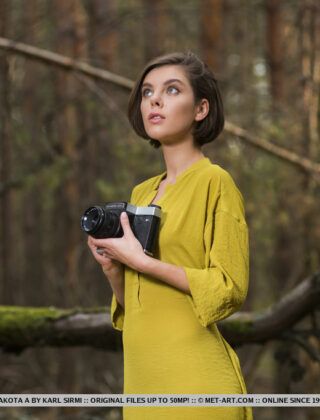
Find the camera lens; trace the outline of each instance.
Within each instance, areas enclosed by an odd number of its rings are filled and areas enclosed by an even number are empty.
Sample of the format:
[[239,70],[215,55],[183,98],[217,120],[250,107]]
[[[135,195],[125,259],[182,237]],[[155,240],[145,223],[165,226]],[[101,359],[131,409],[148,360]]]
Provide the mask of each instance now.
[[87,209],[84,213],[81,219],[81,227],[83,231],[92,236],[96,238],[102,238],[119,237],[122,231],[120,220],[118,214],[107,209],[107,210],[100,206],[95,206]]
[[121,227],[119,217],[117,214],[110,211],[109,211],[105,213],[105,217],[103,225],[103,231],[106,233],[107,237],[117,237],[120,227]]
[[100,207],[89,207],[91,208],[87,209],[82,217],[81,222],[81,226],[83,230],[87,233],[94,233],[99,227],[104,219],[104,213],[102,208]]

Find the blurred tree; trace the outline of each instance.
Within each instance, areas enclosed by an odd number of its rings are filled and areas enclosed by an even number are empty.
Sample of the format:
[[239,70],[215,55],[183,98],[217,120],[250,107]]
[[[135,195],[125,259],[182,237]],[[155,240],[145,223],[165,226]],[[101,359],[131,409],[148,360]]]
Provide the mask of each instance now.
[[222,30],[224,14],[224,5],[222,0],[204,0],[200,2],[200,29],[201,27],[200,37],[201,55],[210,68],[219,73],[222,71],[222,65],[224,57],[221,39],[222,37]]
[[[80,169],[79,164],[81,149],[78,142],[81,137],[82,120],[84,113],[82,102],[78,95],[78,81],[69,73],[58,71],[56,75],[55,87],[56,107],[59,111],[56,116],[56,125],[55,129],[61,150],[68,163],[68,172],[56,201],[56,214],[60,214],[62,207],[64,211],[64,224],[57,223],[54,239],[64,257],[66,280],[68,286],[65,298],[68,302],[73,294],[72,302],[76,302],[78,298],[78,284],[79,278],[77,270],[78,265],[80,234],[78,226],[73,221],[79,218],[78,207],[80,193],[79,189]],[[66,2],[62,0],[53,0],[52,9],[56,27],[56,51],[71,57],[86,57],[87,46],[86,39],[86,28],[85,15],[81,3],[75,0]]]
[[275,0],[266,0],[266,59],[269,68],[270,82],[270,92],[273,106],[274,106],[283,99],[285,78],[284,67],[284,62],[283,58],[285,53],[284,48],[285,22],[283,16],[283,4]]
[[143,27],[145,35],[145,54],[144,54],[146,63],[152,58],[161,54],[165,52],[164,45],[165,47],[165,32],[166,24],[165,1],[161,0],[154,2],[146,0],[142,0],[142,8],[144,12]]
[[[13,220],[12,207],[14,193],[11,189],[7,189],[2,196],[0,210],[0,218],[1,222],[0,229],[1,235],[0,248],[1,252],[0,257],[1,282],[0,282],[2,303],[8,303],[13,300],[14,285],[12,281],[13,273],[12,264],[14,263],[13,250],[14,239],[12,235]],[[12,132],[11,127],[11,112],[10,95],[11,85],[9,73],[9,57],[6,56],[1,58],[0,65],[0,113],[1,117],[0,126],[0,178],[2,183],[6,183],[13,178],[12,160],[13,146],[11,140]],[[10,36],[8,21],[11,10],[9,2],[5,0],[0,3],[0,36]]]

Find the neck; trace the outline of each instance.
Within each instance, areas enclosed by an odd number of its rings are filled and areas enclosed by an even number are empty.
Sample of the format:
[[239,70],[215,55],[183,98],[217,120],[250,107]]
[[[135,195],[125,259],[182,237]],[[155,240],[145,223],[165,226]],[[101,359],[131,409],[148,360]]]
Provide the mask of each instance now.
[[162,145],[162,150],[167,172],[166,176],[166,180],[171,183],[171,182],[175,182],[176,177],[187,168],[198,160],[205,157],[200,148],[195,147],[194,145],[189,143],[187,144],[180,143],[182,144],[166,145]]

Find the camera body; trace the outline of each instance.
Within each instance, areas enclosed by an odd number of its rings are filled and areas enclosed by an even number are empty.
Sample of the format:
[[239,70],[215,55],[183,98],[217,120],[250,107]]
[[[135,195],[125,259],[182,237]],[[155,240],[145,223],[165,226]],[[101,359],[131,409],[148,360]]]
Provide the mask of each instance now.
[[120,220],[120,216],[123,211],[127,213],[131,228],[134,234],[141,244],[145,253],[153,257],[153,253],[159,229],[161,217],[161,207],[153,204],[145,207],[135,206],[126,202],[109,202],[100,206],[98,205],[90,207],[86,210],[81,218],[81,227],[84,232],[93,237],[98,239],[105,238],[115,238],[123,236],[123,231]]

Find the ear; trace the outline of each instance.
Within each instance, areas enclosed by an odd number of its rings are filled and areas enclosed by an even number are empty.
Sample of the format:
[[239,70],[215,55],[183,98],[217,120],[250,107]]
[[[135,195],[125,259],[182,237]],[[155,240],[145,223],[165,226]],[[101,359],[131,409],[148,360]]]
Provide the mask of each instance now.
[[209,111],[209,103],[207,99],[204,98],[199,101],[199,102],[196,106],[195,122],[196,121],[200,121],[202,120],[208,115]]

